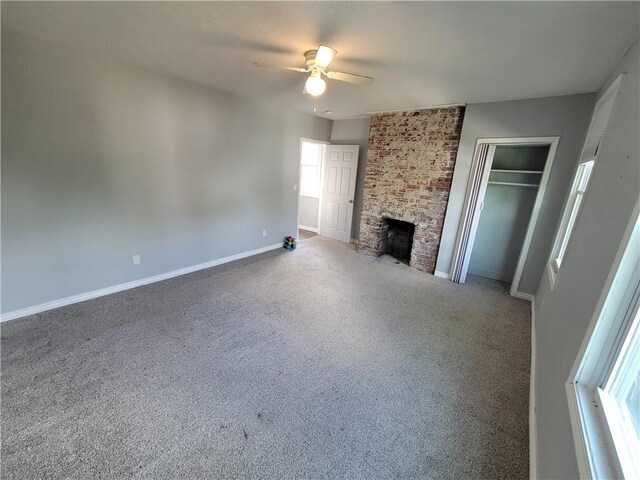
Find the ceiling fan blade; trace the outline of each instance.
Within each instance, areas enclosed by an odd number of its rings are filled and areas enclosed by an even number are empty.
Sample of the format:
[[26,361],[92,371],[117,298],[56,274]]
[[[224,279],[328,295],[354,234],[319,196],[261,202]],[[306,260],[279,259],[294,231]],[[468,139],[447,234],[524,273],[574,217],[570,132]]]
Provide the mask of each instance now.
[[337,80],[359,85],[371,85],[374,83],[374,79],[371,77],[351,73],[330,71],[325,74],[328,78],[333,80]]
[[299,72],[302,73],[307,73],[307,69],[303,68],[295,67],[284,66],[272,65],[267,65],[256,63],[254,63],[254,67],[255,66],[263,68],[268,68],[281,69]]
[[320,45],[317,50],[316,55],[314,62],[315,65],[321,68],[326,68],[332,61],[337,53],[335,49],[324,45]]

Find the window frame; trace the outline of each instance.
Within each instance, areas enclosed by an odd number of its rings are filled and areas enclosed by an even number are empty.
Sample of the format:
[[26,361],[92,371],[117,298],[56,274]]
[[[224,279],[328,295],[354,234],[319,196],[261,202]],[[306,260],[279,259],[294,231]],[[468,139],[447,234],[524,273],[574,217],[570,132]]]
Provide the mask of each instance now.
[[[551,290],[554,290],[559,275],[565,262],[567,253],[588,191],[590,180],[593,175],[605,136],[608,123],[618,95],[623,76],[621,74],[611,85],[595,106],[588,131],[584,142],[579,162],[574,175],[569,195],[565,204],[562,216],[555,235],[547,265]],[[594,152],[590,151],[594,144]]]
[[626,426],[616,411],[617,407],[609,391],[618,379],[615,374],[627,353],[632,341],[631,335],[636,334],[636,339],[640,340],[640,223],[640,200],[638,200],[624,235],[575,363],[566,385],[572,430],[579,470],[581,478],[639,478],[640,464],[633,463],[633,449],[637,448],[634,438],[630,447],[625,431]]
[[[630,305],[629,312],[633,316],[628,323],[631,327],[624,340],[622,346],[619,350],[613,369],[609,373],[609,378],[596,391],[596,399],[602,406],[602,414],[605,420],[604,425],[607,435],[611,439],[610,446],[616,451],[618,463],[624,478],[636,479],[640,477],[640,462],[633,461],[640,451],[640,441],[633,426],[629,423],[633,422],[627,405],[621,405],[616,399],[616,390],[622,387],[627,390],[623,395],[627,394],[633,382],[638,374],[636,369],[639,363],[640,347],[640,318],[638,293],[640,289],[640,281],[635,283],[635,297]],[[635,368],[630,372],[626,372],[622,369],[630,366]],[[640,271],[640,262],[636,262],[637,268]],[[636,365],[629,365],[630,361]]]
[[[300,171],[299,177],[299,195],[304,197],[320,199],[322,192],[322,177],[323,161],[327,144],[320,141],[303,138],[301,140],[301,146],[299,167]],[[312,192],[303,190],[303,173],[304,167],[316,167],[316,191]],[[318,152],[318,163],[314,165],[308,163],[304,163],[304,153],[305,143],[317,145],[319,147]]]
[[563,227],[564,233],[558,236],[557,248],[554,249],[555,253],[551,257],[551,265],[554,273],[556,276],[562,266],[567,251],[568,245],[577,221],[588,187],[595,163],[595,158],[579,163],[575,176],[566,210],[566,220],[563,221]]

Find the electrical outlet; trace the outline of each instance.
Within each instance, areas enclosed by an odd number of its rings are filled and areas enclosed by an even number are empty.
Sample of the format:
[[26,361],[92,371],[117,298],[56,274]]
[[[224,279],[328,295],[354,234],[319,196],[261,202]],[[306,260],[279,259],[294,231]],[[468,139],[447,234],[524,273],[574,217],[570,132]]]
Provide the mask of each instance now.
[[267,230],[263,230],[262,234],[264,238],[265,237],[267,236]]
[[297,184],[294,184],[293,189],[295,191],[297,191]]
[[133,255],[133,264],[136,265],[140,264],[141,263],[140,259],[140,255]]

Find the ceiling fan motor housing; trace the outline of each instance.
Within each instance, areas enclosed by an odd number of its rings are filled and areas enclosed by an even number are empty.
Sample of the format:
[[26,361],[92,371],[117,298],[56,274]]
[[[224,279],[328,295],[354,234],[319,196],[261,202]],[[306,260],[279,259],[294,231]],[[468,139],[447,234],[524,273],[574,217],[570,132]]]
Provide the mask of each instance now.
[[309,67],[314,64],[317,52],[317,50],[309,50],[304,53],[305,59],[305,63],[306,67]]

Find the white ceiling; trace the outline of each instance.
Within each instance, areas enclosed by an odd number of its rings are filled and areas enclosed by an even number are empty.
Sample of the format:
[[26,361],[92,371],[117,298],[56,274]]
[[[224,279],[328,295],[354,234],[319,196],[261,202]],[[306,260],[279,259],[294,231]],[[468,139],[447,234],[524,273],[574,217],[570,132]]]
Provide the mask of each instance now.
[[361,88],[332,80],[318,102],[318,113],[329,118],[347,118],[375,112],[451,104],[489,102],[597,91],[628,48],[639,38],[640,2],[406,2],[62,2],[2,2],[2,25],[45,40],[96,53],[128,63],[242,95],[265,98],[283,106],[312,112],[312,98],[301,93],[305,78],[301,73],[255,68],[252,62],[304,66],[303,52],[324,42],[338,50],[333,69],[374,76],[375,85]]

